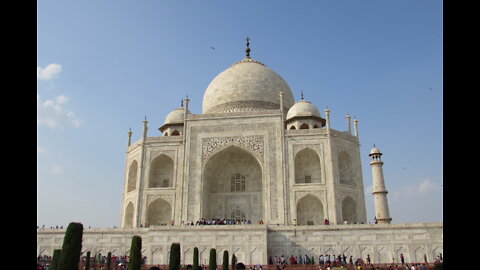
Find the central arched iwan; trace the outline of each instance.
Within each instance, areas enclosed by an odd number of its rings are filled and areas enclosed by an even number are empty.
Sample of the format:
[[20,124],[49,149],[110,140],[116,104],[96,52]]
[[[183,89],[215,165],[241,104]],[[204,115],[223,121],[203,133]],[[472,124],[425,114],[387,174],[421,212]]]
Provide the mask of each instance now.
[[[263,220],[264,211],[262,185],[262,169],[260,164],[256,158],[249,152],[239,147],[231,145],[217,153],[208,160],[204,168],[203,175],[202,218],[239,219],[244,218],[254,223]],[[236,215],[239,211],[240,209],[243,215]]]

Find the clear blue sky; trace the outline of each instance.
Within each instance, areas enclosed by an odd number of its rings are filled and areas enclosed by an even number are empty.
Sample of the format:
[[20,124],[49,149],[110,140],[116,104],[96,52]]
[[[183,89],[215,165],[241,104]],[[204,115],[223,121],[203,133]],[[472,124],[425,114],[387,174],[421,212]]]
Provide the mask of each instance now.
[[191,113],[200,113],[204,90],[215,76],[245,56],[245,36],[251,37],[251,56],[282,76],[293,91],[296,100],[300,100],[300,90],[322,113],[326,106],[331,110],[331,124],[333,129],[346,130],[346,113],[359,120],[362,168],[368,220],[373,221],[374,207],[371,191],[372,181],[368,154],[374,143],[383,152],[384,172],[393,222],[442,222],[443,146],[443,1],[373,1],[173,1],[169,0],[123,1],[63,1],[45,0],[37,2],[37,225],[49,227],[77,221],[91,227],[119,227],[120,209],[128,128],[133,130],[133,142],[140,138],[144,116],[149,120],[149,136],[159,136],[158,130],[168,113],[179,106],[182,98],[188,93]]

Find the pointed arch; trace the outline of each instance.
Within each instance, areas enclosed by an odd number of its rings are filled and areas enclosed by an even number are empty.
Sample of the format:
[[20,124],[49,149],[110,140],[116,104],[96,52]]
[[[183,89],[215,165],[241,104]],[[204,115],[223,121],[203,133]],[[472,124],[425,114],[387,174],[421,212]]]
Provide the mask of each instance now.
[[134,207],[132,202],[129,202],[125,210],[124,221],[124,228],[133,228],[133,227]]
[[339,179],[340,183],[345,184],[351,185],[355,185],[353,171],[352,169],[353,167],[352,159],[350,155],[347,151],[342,151],[338,153],[338,161]]
[[157,157],[151,162],[149,177],[149,183],[148,188],[172,187],[173,185],[174,167],[174,163],[173,159],[168,156],[164,154],[162,154]]
[[165,200],[161,198],[158,198],[150,203],[147,208],[146,215],[146,222],[151,225],[164,225],[169,224],[172,219],[172,211],[170,203]]
[[[202,216],[206,218],[225,218],[230,219],[234,213],[240,217],[245,215],[245,219],[255,222],[263,219],[263,199],[262,168],[260,163],[255,155],[241,147],[235,145],[231,145],[213,154],[206,162],[202,175],[203,181],[202,212]],[[239,214],[238,209],[244,214]]]
[[180,134],[178,130],[174,130],[173,132],[172,130],[171,136],[179,136]]
[[321,174],[320,159],[316,151],[309,148],[305,148],[297,153],[295,156],[294,168],[295,174],[295,183],[321,183]]
[[297,223],[300,225],[319,225],[323,223],[324,217],[323,205],[321,201],[315,195],[308,194],[300,199],[297,203]]
[[421,246],[417,246],[414,251],[414,257],[415,255],[414,261],[416,262],[420,262],[424,261],[424,256],[426,255],[426,251],[425,247]]
[[290,130],[296,130],[296,128],[293,124],[290,128]]
[[357,205],[354,199],[353,199],[349,196],[348,196],[343,199],[342,204],[342,215],[343,221],[347,220],[346,221],[351,224],[356,223],[358,222],[357,207]]
[[128,178],[127,183],[127,193],[132,191],[136,189],[137,178],[138,172],[138,164],[136,160],[134,160],[131,164],[129,168]]
[[305,123],[302,123],[299,129],[309,129],[309,125]]

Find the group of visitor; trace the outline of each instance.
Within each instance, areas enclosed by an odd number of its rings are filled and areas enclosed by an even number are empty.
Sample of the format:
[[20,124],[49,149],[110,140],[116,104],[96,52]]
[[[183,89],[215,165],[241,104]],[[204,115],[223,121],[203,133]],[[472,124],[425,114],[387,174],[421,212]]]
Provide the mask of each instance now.
[[[63,225],[59,226],[58,225],[56,226],[51,226],[48,228],[53,229],[63,229]],[[44,229],[45,229],[45,225],[44,224],[41,228]],[[39,229],[40,227],[37,225],[37,229]]]
[[[107,267],[107,257],[101,253],[97,253],[97,254],[90,257],[90,266],[94,268],[97,264],[101,267]],[[111,265],[117,266],[116,269],[125,269],[128,264],[128,256],[116,256],[112,254],[111,257]],[[37,270],[49,270],[51,264],[52,256],[44,255],[37,257]],[[80,256],[80,263],[84,266],[87,258],[86,255]],[[143,256],[140,264],[145,264],[147,257]]]
[[[225,219],[213,218],[209,219],[201,218],[195,222],[191,221],[192,222],[187,222],[183,221],[179,224],[182,226],[188,226],[209,225],[248,225],[253,224],[250,220],[242,219]],[[150,224],[146,223],[140,225],[141,228],[145,227],[146,228],[150,228]],[[256,224],[260,225],[264,224],[263,220],[259,220]],[[172,220],[170,223],[171,227],[175,225],[175,222]],[[162,224],[160,223],[156,225],[159,226],[165,226],[168,224]]]
[[[228,219],[210,218],[212,219],[200,218],[202,219],[198,220],[194,223],[193,221],[189,223],[190,222],[186,222],[182,221],[181,225],[187,226],[204,225],[249,225],[253,223],[249,220],[245,219]],[[263,224],[265,223],[261,220],[256,223],[258,224]]]
[[[274,256],[274,260],[270,255],[268,264],[284,265],[287,264],[315,264],[315,257],[306,255],[302,255],[296,256],[292,255],[288,258],[288,262],[284,255],[279,256]],[[345,254],[337,256],[328,254],[320,254],[318,258],[318,264],[324,265],[322,264],[332,265],[333,267],[347,264],[347,258]],[[354,261],[352,256],[350,256],[349,261],[350,265],[351,264],[355,263],[356,265],[361,263],[361,259],[359,258]]]
[[[318,264],[325,265],[325,269],[329,269],[333,267],[344,267],[348,264],[351,265],[355,265],[355,269],[361,269],[363,265],[368,269],[375,269],[369,254],[366,255],[365,261],[361,258],[353,259],[353,256],[349,256],[348,261],[345,254],[340,255],[320,254],[318,257]],[[268,264],[276,266],[276,269],[284,269],[287,264],[293,265],[294,264],[315,264],[315,260],[314,256],[305,255],[296,256],[292,255],[287,259],[284,255],[279,256],[269,257]],[[397,264],[393,263],[388,266],[390,270],[426,270],[427,268],[426,263],[405,263],[405,258],[403,254],[400,254],[400,262]],[[435,263],[439,263],[443,262],[443,257],[441,253],[435,258]],[[392,261],[396,261],[393,258]]]
[[[242,219],[223,219],[215,218],[207,219],[203,218],[201,219],[196,221],[195,224],[196,225],[241,225],[252,224],[250,220]],[[189,225],[192,225],[193,221],[192,223]]]

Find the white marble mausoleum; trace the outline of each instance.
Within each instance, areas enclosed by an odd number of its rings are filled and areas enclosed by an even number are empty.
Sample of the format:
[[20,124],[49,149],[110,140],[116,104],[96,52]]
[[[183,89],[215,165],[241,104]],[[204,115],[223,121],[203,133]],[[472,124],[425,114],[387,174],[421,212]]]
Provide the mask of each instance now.
[[[321,113],[315,105],[305,99],[295,100],[292,91],[284,79],[264,64],[251,58],[247,40],[247,56],[218,74],[207,87],[203,98],[202,113],[194,114],[188,110],[189,100],[185,97],[180,108],[173,108],[160,126],[152,126],[144,119],[142,137],[133,143],[129,131],[121,206],[120,229],[84,229],[83,250],[121,255],[128,254],[132,235],[141,235],[143,240],[143,251],[148,263],[168,264],[168,250],[172,242],[181,242],[183,263],[192,263],[193,247],[199,247],[201,263],[208,258],[209,248],[216,247],[220,263],[223,250],[227,250],[245,264],[266,263],[269,256],[294,255],[344,254],[365,258],[368,253],[374,262],[390,262],[401,253],[408,259],[422,261],[425,254],[433,260],[438,253],[443,253],[443,223],[394,224],[388,209],[387,192],[382,170],[381,151],[375,147],[370,154],[374,188],[376,225],[367,223],[357,118],[353,120],[353,130],[347,115],[347,129],[343,131],[331,129],[328,108]],[[61,247],[65,230],[37,229],[37,250],[39,254],[53,254],[53,249]],[[186,226],[186,224],[202,219],[250,220],[251,225]],[[324,219],[329,219],[330,225],[324,225]]]

